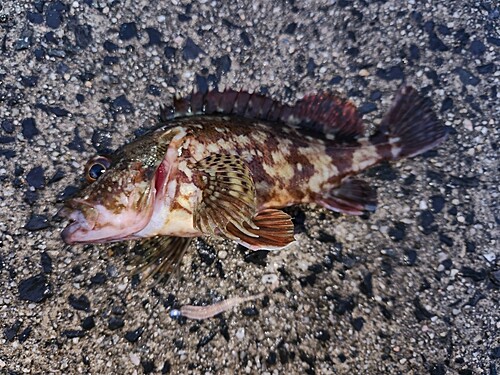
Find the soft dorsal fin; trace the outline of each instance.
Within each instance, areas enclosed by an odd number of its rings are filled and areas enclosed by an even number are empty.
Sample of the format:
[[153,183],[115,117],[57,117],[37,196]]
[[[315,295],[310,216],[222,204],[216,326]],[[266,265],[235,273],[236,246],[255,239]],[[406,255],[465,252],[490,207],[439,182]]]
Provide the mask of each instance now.
[[206,93],[194,93],[182,98],[176,97],[172,106],[162,108],[160,117],[163,122],[175,118],[196,115],[234,115],[241,116],[246,118],[274,122],[280,122],[301,127],[307,130],[337,138],[351,140],[364,135],[364,126],[355,106],[352,102],[329,93],[322,93],[305,97],[292,106],[279,102],[261,94],[226,89],[224,92],[210,91]]
[[360,137],[364,135],[364,126],[356,107],[352,102],[329,93],[322,93],[314,95],[306,96],[292,107],[292,114],[286,122],[291,124],[294,120],[300,125],[315,131],[348,139]]

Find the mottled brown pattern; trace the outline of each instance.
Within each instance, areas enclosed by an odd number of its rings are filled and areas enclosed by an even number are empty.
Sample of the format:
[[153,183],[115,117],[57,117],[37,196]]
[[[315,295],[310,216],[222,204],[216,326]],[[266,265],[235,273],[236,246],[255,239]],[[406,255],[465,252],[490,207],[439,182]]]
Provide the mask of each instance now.
[[349,147],[345,146],[341,148],[335,147],[329,147],[327,152],[331,156],[333,165],[337,168],[338,173],[327,180],[327,184],[334,186],[338,186],[344,178],[351,175],[357,172],[353,172],[353,154],[359,147]]
[[174,178],[179,182],[178,186],[180,186],[180,182],[181,183],[191,182],[193,180],[187,176],[186,173],[180,170],[176,170],[174,176],[171,177]]
[[[181,159],[187,159],[191,164],[210,155],[208,145],[215,143],[221,145],[219,153],[239,155],[250,160],[245,160],[252,173],[253,178],[256,185],[258,203],[258,207],[270,207],[283,206],[310,202],[321,192],[311,188],[308,184],[309,179],[317,173],[321,166],[331,171],[329,175],[322,179],[322,184],[318,185],[320,190],[326,182],[329,188],[339,183],[342,177],[351,173],[353,147],[340,147],[331,142],[320,140],[305,134],[298,129],[280,124],[272,124],[240,118],[217,116],[195,117],[178,120],[179,124],[189,129],[187,139],[183,142],[186,147],[182,149]],[[279,160],[285,160],[286,164],[276,163],[272,156],[279,156]],[[334,174],[335,166],[340,171],[339,175]],[[330,153],[330,157],[325,155],[325,151]],[[326,156],[327,166],[323,166]],[[283,127],[287,127],[287,131],[283,132]],[[183,182],[186,175],[182,175]],[[290,144],[285,146],[285,141]]]
[[[178,200],[174,200],[171,205],[171,208],[169,208],[173,211],[177,210],[181,210],[185,211],[189,213],[193,213],[192,212],[191,210],[188,210],[182,206]],[[177,188],[176,195],[180,194],[179,193],[179,190]]]
[[392,151],[394,146],[384,143],[376,146],[378,154],[380,155],[380,160],[389,159],[389,160],[393,158]]
[[290,161],[293,165],[295,177],[290,185],[300,187],[297,189],[290,189],[290,193],[294,196],[294,202],[302,202],[307,199],[309,193],[303,187],[307,186],[307,181],[313,176],[316,171],[314,165],[309,158],[302,154],[298,152],[297,148],[293,147],[290,151]]

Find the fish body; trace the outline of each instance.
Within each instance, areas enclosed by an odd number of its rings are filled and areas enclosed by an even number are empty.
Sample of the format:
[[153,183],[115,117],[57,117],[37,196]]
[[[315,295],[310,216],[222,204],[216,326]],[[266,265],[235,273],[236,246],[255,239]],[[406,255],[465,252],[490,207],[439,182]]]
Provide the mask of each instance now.
[[335,211],[357,215],[376,208],[376,194],[367,183],[352,176],[378,163],[414,156],[433,148],[446,138],[446,130],[434,115],[430,101],[422,97],[412,87],[402,87],[374,135],[366,137],[361,119],[352,103],[328,94],[323,94],[306,97],[293,107],[282,104],[260,95],[232,91],[198,94],[176,101],[173,108],[162,112],[163,123],[154,130],[125,146],[104,161],[95,158],[87,165],[86,172],[92,182],[75,197],[67,201],[60,214],[73,221],[61,234],[66,243],[104,242],[131,239],[164,238],[183,254],[188,242],[179,239],[207,235],[231,239],[252,249],[275,249],[284,247],[294,241],[292,219],[280,209],[291,205],[314,203]]
[[380,161],[383,156],[367,141],[365,145],[354,148],[329,145],[329,141],[305,135],[295,128],[278,128],[267,123],[225,116],[195,116],[176,121],[167,129],[161,129],[156,136],[160,137],[172,134],[183,135],[179,142],[171,142],[164,165],[169,168],[169,178],[164,187],[169,192],[168,199],[159,200],[160,205],[152,217],[164,216],[154,225],[149,226],[137,235],[142,236],[165,235],[178,235],[179,231],[196,236],[204,235],[193,227],[192,215],[201,196],[202,187],[196,185],[195,180],[198,173],[196,163],[213,155],[231,155],[243,160],[249,168],[255,185],[256,195],[256,212],[269,208],[281,208],[298,204],[316,203],[326,194],[339,185],[346,176],[356,173]]

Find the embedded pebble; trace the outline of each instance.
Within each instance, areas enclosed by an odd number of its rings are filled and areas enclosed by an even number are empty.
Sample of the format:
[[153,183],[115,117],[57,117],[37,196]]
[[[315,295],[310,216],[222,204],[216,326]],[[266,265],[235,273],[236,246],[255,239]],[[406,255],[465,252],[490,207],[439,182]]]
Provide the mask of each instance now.
[[238,329],[235,334],[236,338],[241,341],[242,340],[244,339],[245,335],[245,329],[242,327],[238,328]]
[[265,274],[264,276],[263,274],[261,281],[263,284],[267,284],[272,285],[278,281],[278,275],[274,274]]
[[108,321],[108,328],[113,331],[121,328],[125,325],[125,323],[123,319],[119,317],[111,317]]
[[497,256],[497,254],[493,252],[489,253],[487,253],[483,254],[483,256],[488,262],[492,263],[496,260]]
[[124,336],[125,339],[130,342],[133,343],[137,342],[143,333],[144,332],[144,328],[142,327],[140,327],[135,330],[131,331],[128,331]]
[[40,255],[40,262],[44,273],[47,274],[51,273],[53,269],[53,263],[52,259],[48,253],[44,251]]
[[84,318],[81,323],[81,327],[85,330],[89,330],[95,327],[95,321],[93,316],[89,316],[85,318]]
[[119,39],[124,40],[122,41],[127,41],[135,37],[137,37],[137,27],[135,22],[127,22],[129,23],[125,23],[120,26],[119,35]]
[[200,55],[205,53],[191,38],[187,38],[187,39],[183,48],[183,57],[186,61],[195,59]]
[[45,183],[45,179],[44,174],[45,172],[43,167],[41,166],[37,166],[30,170],[27,175],[26,179],[29,185],[37,189],[44,187]]
[[46,24],[49,28],[56,29],[60,27],[63,21],[63,14],[67,9],[66,5],[62,2],[57,0],[58,1],[50,2],[47,6],[45,10],[46,20]]
[[1,127],[5,132],[9,134],[13,133],[15,128],[13,123],[12,121],[8,119],[4,119],[1,123]]
[[464,128],[469,131],[475,130],[474,129],[473,124],[471,120],[469,119],[465,119],[463,122]]
[[69,303],[74,309],[88,312],[89,310],[90,312],[90,302],[87,296],[83,295],[83,294],[79,296],[78,297],[72,294],[67,298]]
[[130,360],[134,366],[139,366],[140,364],[140,357],[136,354],[132,352],[130,352],[129,356]]
[[18,287],[19,299],[37,303],[42,302],[53,295],[52,286],[44,274],[40,274],[23,280],[19,283]]
[[36,123],[34,118],[27,118],[23,120],[22,121],[22,132],[23,136],[27,139],[32,139],[32,138],[40,133],[36,126]]
[[27,222],[24,226],[25,229],[29,231],[37,231],[42,230],[47,228],[51,225],[50,224],[47,217],[44,215],[32,214]]

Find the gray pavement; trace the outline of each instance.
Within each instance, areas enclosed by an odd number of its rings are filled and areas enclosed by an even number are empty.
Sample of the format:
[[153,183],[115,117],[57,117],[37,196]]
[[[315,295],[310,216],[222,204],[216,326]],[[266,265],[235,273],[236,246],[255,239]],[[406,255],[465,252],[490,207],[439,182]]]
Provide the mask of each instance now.
[[[500,7],[493,1],[289,1],[220,2],[74,1],[6,1],[0,2],[0,318],[0,374],[61,373],[120,374],[145,373],[197,374],[496,374],[500,368],[500,273],[498,184]],[[259,91],[290,103],[307,94],[331,89],[356,102],[368,124],[377,124],[401,83],[410,83],[431,97],[441,120],[451,129],[449,139],[441,147],[422,156],[373,169],[362,176],[377,188],[380,206],[370,217],[349,217],[306,206],[289,210],[296,220],[298,244],[285,251],[252,253],[229,242],[200,240],[186,257],[178,278],[152,289],[131,276],[131,257],[127,244],[64,246],[58,235],[64,224],[52,219],[62,201],[78,184],[87,158],[117,147],[156,122],[160,105],[171,103],[174,94],[215,87]],[[184,304],[208,304],[236,296],[248,296],[261,292],[267,296],[206,321],[172,320],[170,309]]]

